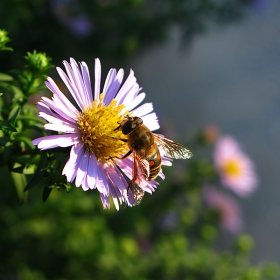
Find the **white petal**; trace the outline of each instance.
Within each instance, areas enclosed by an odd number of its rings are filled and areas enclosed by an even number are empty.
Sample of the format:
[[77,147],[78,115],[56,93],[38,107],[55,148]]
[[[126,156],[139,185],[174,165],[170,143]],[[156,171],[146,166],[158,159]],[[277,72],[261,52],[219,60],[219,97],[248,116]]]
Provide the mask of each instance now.
[[37,106],[39,112],[43,112],[54,117],[55,117],[58,115],[56,114],[52,111],[50,109],[47,105],[42,102],[39,101],[36,105],[36,108]]
[[45,83],[48,88],[52,91],[57,98],[59,98],[64,105],[68,110],[69,111],[72,118],[73,118],[79,113],[75,106],[71,103],[68,99],[60,90],[56,84],[52,79],[53,78],[48,77],[46,82]]
[[47,113],[40,112],[39,115],[41,117],[48,121],[49,123],[54,124],[60,125],[64,125],[68,127],[70,127],[77,128],[77,124],[72,122],[68,122],[67,120],[61,118],[60,116],[54,117],[51,115],[45,114]]
[[79,187],[82,184],[82,185],[83,190],[87,190],[89,189],[88,186],[87,186],[81,183],[83,182],[82,181],[87,174],[88,166],[88,164],[89,156],[87,151],[86,150],[82,156],[82,158],[78,167],[77,172],[75,183],[76,187]]
[[107,181],[107,179],[101,164],[100,163],[97,169],[97,174],[98,180],[97,178],[96,186],[99,192],[107,196],[109,195],[109,187]]
[[95,60],[95,85],[94,98],[95,100],[99,100],[100,88],[101,72],[101,64],[99,59],[97,57]]
[[146,95],[143,91],[142,93],[138,94],[130,104],[129,103],[127,107],[129,111],[130,111],[143,101]]
[[[77,104],[82,111],[84,107],[80,95],[75,87],[71,82],[71,81],[65,73],[61,68],[57,67],[57,71],[61,78],[71,94]],[[70,66],[67,61],[64,61],[64,65],[67,71],[67,73],[69,76],[73,76],[72,70]]]
[[77,127],[73,125],[67,124],[63,124],[53,123],[55,124],[47,123],[49,124],[45,124],[44,127],[46,130],[50,130],[55,131],[67,133],[79,133],[79,131]]
[[111,196],[113,200],[113,202],[117,211],[119,210],[119,202],[116,194],[115,189],[112,183],[110,181],[109,183],[109,187]]
[[119,91],[115,98],[116,99],[120,102],[118,103],[122,103],[123,100],[128,93],[133,87],[136,82],[136,78],[135,78],[133,70],[130,70],[130,73],[127,79]]
[[79,140],[79,135],[77,134],[67,134],[63,135],[55,135],[47,136],[35,139],[32,142],[33,145],[38,145],[38,148],[42,150],[51,149],[51,148],[60,147],[66,147],[71,146],[78,142]]
[[89,104],[91,104],[93,101],[92,91],[90,77],[89,70],[87,64],[85,62],[81,62],[81,66],[83,78],[85,86],[85,87],[87,94]]
[[140,118],[142,118],[145,125],[152,131],[156,130],[160,128],[157,118],[156,114],[155,113],[151,113],[151,114],[146,115],[142,117]]
[[110,206],[109,197],[104,195],[105,194],[100,193],[100,197],[103,205],[103,209],[110,209]]
[[94,154],[90,153],[90,156],[88,166],[87,180],[89,188],[91,189],[95,189],[96,188],[97,172],[97,167],[98,169],[96,157],[95,158]]
[[[120,69],[117,74],[114,80],[108,88],[107,87],[106,94],[103,101],[105,105],[109,105],[109,104],[115,97],[121,85],[123,78],[124,74],[124,70],[122,69]],[[105,95],[105,92],[104,93]]]
[[152,103],[146,103],[142,105],[134,110],[133,111],[133,115],[137,116],[142,117],[148,114],[153,111],[153,107]]
[[46,97],[42,97],[41,100],[41,102],[48,106],[51,109],[58,115],[69,121],[73,123],[76,123],[77,119],[77,116],[79,112],[76,109],[76,113],[74,113],[70,110],[69,110],[67,106],[60,101],[57,97],[53,96],[52,100]]
[[72,83],[74,83],[76,88],[77,88],[78,93],[80,93],[81,101],[82,99],[83,109],[88,106],[92,103],[89,102],[88,93],[85,87],[85,85],[82,77],[81,72],[77,63],[73,58],[70,58],[71,65],[73,72],[74,75]]

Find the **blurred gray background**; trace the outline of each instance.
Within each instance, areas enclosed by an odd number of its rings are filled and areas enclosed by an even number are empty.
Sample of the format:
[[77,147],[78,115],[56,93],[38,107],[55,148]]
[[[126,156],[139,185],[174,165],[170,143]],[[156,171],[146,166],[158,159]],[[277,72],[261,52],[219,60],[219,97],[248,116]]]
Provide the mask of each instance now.
[[217,124],[223,133],[233,135],[244,146],[245,150],[254,161],[256,165],[260,180],[259,188],[251,197],[241,200],[245,224],[244,231],[252,235],[255,240],[255,248],[253,254],[253,261],[271,260],[280,262],[280,136],[280,0],[270,1],[254,1],[261,3],[256,9],[249,11],[245,19],[233,25],[222,27],[211,26],[209,33],[196,37],[188,49],[181,49],[177,30],[171,30],[172,37],[169,43],[152,48],[148,51],[130,60],[128,64],[135,72],[140,85],[147,94],[147,101],[153,101],[156,112],[163,115],[173,126],[179,138],[188,137],[196,132],[198,128],[202,128],[210,124]]

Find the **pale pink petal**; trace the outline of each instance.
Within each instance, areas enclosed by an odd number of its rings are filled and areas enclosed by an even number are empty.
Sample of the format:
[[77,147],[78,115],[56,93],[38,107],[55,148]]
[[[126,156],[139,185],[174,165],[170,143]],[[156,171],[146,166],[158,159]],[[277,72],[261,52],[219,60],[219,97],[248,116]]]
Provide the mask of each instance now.
[[91,84],[90,76],[88,67],[86,63],[85,62],[81,62],[81,68],[84,81],[86,93],[88,100],[88,104],[91,104],[93,101],[92,91]]
[[95,59],[95,85],[94,98],[95,100],[99,100],[100,89],[101,73],[101,66],[100,61],[97,57],[97,59]]
[[97,172],[98,164],[97,166],[97,161],[95,155],[90,153],[89,156],[88,170],[87,175],[87,182],[88,186],[90,189],[94,189],[96,188]]
[[46,82],[45,83],[48,88],[55,94],[53,95],[60,99],[63,104],[64,102],[64,105],[68,110],[71,117],[72,118],[74,119],[77,114],[79,113],[77,109],[73,105],[60,90],[56,84],[52,79],[53,78],[48,77]]
[[123,85],[122,86],[115,98],[115,99],[119,101],[119,104],[122,103],[122,102],[125,97],[133,87],[136,82],[136,79],[134,75],[134,71],[132,70],[130,70],[130,73],[127,79]]
[[138,94],[131,103],[127,105],[128,110],[130,111],[142,102],[146,96],[147,95],[143,92],[139,94]]
[[120,69],[117,74],[113,81],[110,85],[106,86],[106,90],[104,85],[104,89],[103,93],[105,94],[104,100],[103,101],[105,105],[109,105],[109,104],[115,97],[121,85],[123,78],[124,74],[124,70],[122,69]]
[[79,135],[77,134],[66,134],[64,135],[54,135],[42,137],[36,139],[32,141],[33,146],[34,145],[37,145],[39,149],[44,150],[53,148],[58,147],[68,147],[73,145],[79,141]]
[[82,144],[80,143],[76,143],[78,144],[73,145],[71,150],[69,159],[65,165],[63,170],[62,173],[64,175],[67,177],[67,181],[70,182],[71,182],[75,179],[77,172],[78,167],[82,158],[82,156],[84,148]]
[[151,113],[147,115],[141,117],[143,121],[144,124],[152,131],[156,130],[160,128],[157,117],[155,113]]
[[153,107],[152,103],[146,103],[142,105],[141,106],[134,110],[133,111],[133,115],[141,117],[143,117],[153,111]]
[[100,197],[103,205],[103,209],[110,209],[110,206],[109,197],[104,195],[103,193],[100,193]]
[[80,163],[78,167],[77,172],[75,183],[76,187],[78,187],[82,185],[83,190],[87,190],[90,188],[86,185],[82,184],[83,179],[87,176],[88,166],[89,159],[89,155],[87,151],[85,151],[82,156]]

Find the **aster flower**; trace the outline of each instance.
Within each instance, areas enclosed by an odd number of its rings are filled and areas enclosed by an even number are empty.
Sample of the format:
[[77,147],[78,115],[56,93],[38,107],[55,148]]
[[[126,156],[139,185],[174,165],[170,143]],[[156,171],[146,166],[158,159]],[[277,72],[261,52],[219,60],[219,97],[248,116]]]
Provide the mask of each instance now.
[[[77,105],[72,104],[69,100],[60,90],[54,81],[49,76],[45,84],[53,94],[52,100],[43,96],[38,103],[39,116],[46,120],[45,129],[59,132],[60,134],[41,137],[32,141],[40,150],[52,149],[58,147],[72,147],[69,159],[65,165],[62,173],[66,176],[68,182],[75,182],[76,188],[81,186],[84,191],[95,189],[99,191],[104,208],[110,208],[109,196],[111,196],[116,208],[119,209],[119,204],[125,203],[131,206],[135,204],[133,195],[123,174],[132,179],[132,157],[121,159],[128,151],[127,144],[121,140],[125,138],[121,131],[115,130],[127,115],[141,117],[145,125],[151,130],[159,129],[156,113],[152,113],[153,107],[151,103],[146,103],[138,107],[145,97],[145,93],[140,93],[141,89],[137,83],[133,70],[122,85],[124,73],[123,68],[118,71],[111,69],[108,74],[102,92],[100,92],[101,66],[99,59],[95,59],[95,73],[94,96],[92,92],[89,70],[86,63],[82,62],[78,65],[76,61],[71,58],[70,63],[63,61],[67,73],[57,66],[57,71],[71,94]],[[141,176],[139,186],[145,191],[151,193],[156,189],[157,182],[144,180]],[[163,159],[162,164],[171,165],[170,160]],[[165,178],[161,171],[159,176]]]
[[218,139],[214,151],[214,163],[217,170],[221,178],[222,184],[227,187],[231,189],[239,195],[242,196],[246,196],[253,192],[257,186],[258,181],[255,171],[254,165],[250,158],[245,154],[236,140],[229,136],[223,136]]
[[221,224],[224,228],[234,233],[238,232],[242,229],[243,225],[242,217],[240,208],[237,202],[231,197],[226,194],[223,193],[212,187],[206,187],[203,192],[203,196],[205,201],[208,206],[218,211],[219,215],[220,213]]

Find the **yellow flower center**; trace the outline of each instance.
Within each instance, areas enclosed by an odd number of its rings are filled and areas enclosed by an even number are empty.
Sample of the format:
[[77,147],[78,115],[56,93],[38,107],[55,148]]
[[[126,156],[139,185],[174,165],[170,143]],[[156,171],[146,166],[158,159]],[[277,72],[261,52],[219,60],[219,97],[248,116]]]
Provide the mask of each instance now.
[[104,105],[103,102],[104,94],[100,94],[100,100],[94,100],[94,102],[78,116],[78,125],[80,132],[81,138],[87,150],[95,155],[97,159],[103,163],[117,157],[119,158],[128,151],[127,143],[119,139],[126,139],[125,135],[123,135],[121,131],[116,129],[123,120],[125,115],[129,113],[127,112],[121,113],[125,107],[123,104],[117,106],[117,100],[113,99],[108,106]]
[[223,171],[228,175],[231,176],[236,176],[240,175],[241,171],[241,168],[239,163],[238,160],[234,159],[231,159],[229,160],[225,163],[223,167]]

